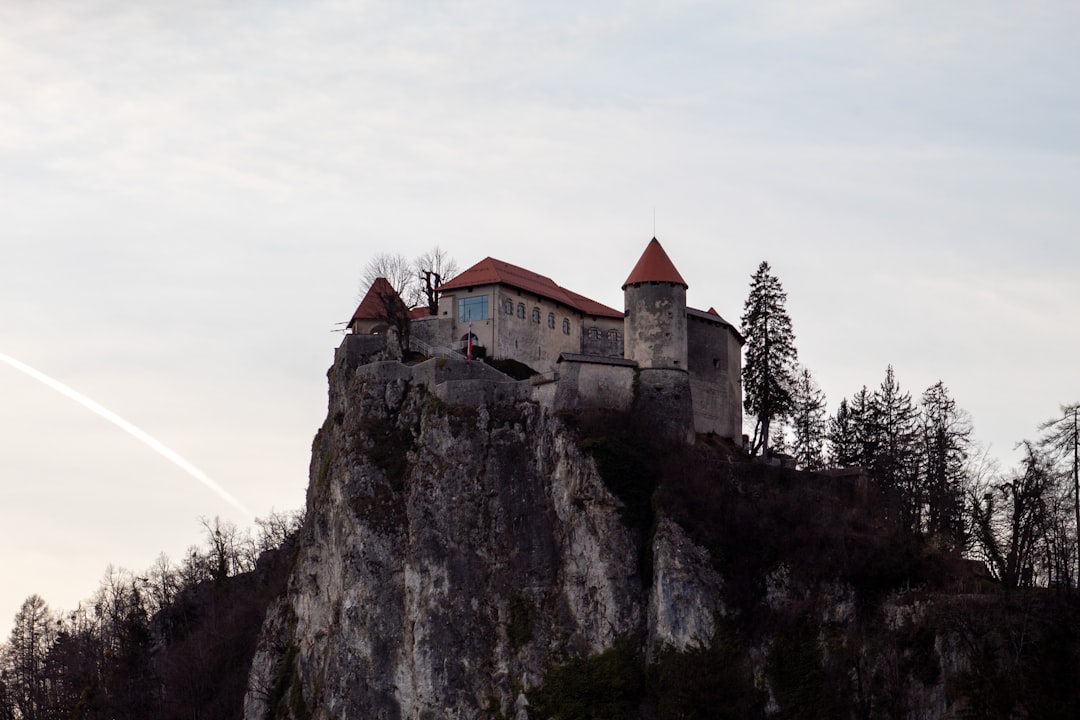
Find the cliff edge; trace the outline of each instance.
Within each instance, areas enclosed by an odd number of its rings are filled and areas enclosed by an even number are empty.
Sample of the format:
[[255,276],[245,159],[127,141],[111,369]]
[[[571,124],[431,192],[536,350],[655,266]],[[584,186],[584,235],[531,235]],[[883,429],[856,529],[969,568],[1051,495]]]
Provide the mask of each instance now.
[[[258,720],[610,717],[952,717],[975,706],[1009,661],[1009,622],[992,624],[1001,601],[970,569],[889,525],[885,501],[857,479],[830,479],[759,467],[704,439],[694,448],[653,446],[645,424],[620,414],[557,414],[530,400],[529,388],[481,364],[441,357],[412,366],[374,356],[340,355],[329,373],[329,413],[313,444],[307,512],[286,594],[270,607],[251,669],[244,718]],[[1028,643],[1055,632],[1036,604],[1024,623]]]

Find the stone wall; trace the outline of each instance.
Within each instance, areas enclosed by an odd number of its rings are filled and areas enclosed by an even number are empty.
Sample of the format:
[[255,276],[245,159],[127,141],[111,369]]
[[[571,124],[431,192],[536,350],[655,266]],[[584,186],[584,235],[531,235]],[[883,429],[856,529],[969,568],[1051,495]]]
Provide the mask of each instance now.
[[584,361],[564,360],[558,364],[558,376],[552,406],[555,411],[567,411],[602,408],[626,411],[632,408],[634,397],[634,381],[635,367],[630,364],[615,365]]
[[687,350],[686,291],[683,286],[670,283],[643,283],[627,286],[624,294],[626,303],[625,336],[625,358],[636,361],[641,368],[686,369]]
[[[582,334],[581,315],[566,306],[504,286],[500,286],[497,314],[498,357],[515,359],[541,372],[550,370],[561,352],[580,352]],[[564,322],[569,322],[569,333],[564,332]]]
[[693,402],[695,431],[699,433],[714,433],[720,436],[738,440],[742,433],[741,345],[735,333],[724,323],[700,317],[705,314],[692,311],[688,315],[687,331],[688,351],[687,363],[690,374]]
[[339,347],[335,349],[334,366],[343,366],[354,367],[372,361],[389,359],[395,356],[396,342],[388,342],[389,336],[384,334],[380,335],[350,334],[345,335]]
[[692,445],[695,438],[692,396],[689,375],[685,370],[642,368],[637,373],[637,390],[633,410],[639,417],[648,418],[649,426],[654,429],[657,436]]
[[417,340],[429,346],[437,348],[448,348],[452,346],[451,342],[453,325],[449,316],[429,316],[412,320],[410,331],[410,335],[413,340]]
[[583,322],[581,349],[581,354],[622,358],[624,354],[624,322],[622,318],[588,317]]

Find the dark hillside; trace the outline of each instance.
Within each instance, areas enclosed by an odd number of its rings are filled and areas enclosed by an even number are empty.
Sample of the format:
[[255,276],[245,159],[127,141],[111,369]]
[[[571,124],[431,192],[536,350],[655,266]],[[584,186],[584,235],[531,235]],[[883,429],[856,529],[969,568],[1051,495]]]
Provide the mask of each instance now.
[[185,592],[153,618],[150,629],[158,645],[151,657],[161,685],[160,705],[154,716],[165,720],[197,718],[201,720],[227,720],[241,717],[249,670],[260,628],[270,602],[283,594],[292,556],[292,547],[287,546],[263,553],[255,571],[215,581],[206,581]]
[[[625,522],[642,531],[642,553],[647,564],[649,533],[661,516],[672,519],[709,552],[714,569],[722,576],[726,615],[718,624],[718,633],[698,650],[681,653],[623,644],[600,656],[553,667],[544,686],[529,697],[555,718],[645,717],[914,718],[934,706],[951,718],[1068,718],[1080,707],[1080,607],[1074,594],[1043,589],[1003,590],[955,553],[939,551],[924,535],[905,528],[893,499],[860,473],[832,476],[757,464],[728,443],[701,437],[695,447],[674,449],[654,443],[648,429],[616,415],[597,413],[572,420],[582,447],[591,450],[608,487],[627,504]],[[584,710],[590,697],[624,709],[614,714]],[[765,672],[766,694],[752,668]]]

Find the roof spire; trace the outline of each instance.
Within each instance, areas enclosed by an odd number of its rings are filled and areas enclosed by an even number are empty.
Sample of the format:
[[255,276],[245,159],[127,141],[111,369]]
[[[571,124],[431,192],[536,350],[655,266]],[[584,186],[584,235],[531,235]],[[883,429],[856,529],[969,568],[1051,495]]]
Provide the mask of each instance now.
[[622,287],[624,289],[631,284],[661,282],[677,284],[687,288],[687,284],[670,259],[657,239],[653,237]]

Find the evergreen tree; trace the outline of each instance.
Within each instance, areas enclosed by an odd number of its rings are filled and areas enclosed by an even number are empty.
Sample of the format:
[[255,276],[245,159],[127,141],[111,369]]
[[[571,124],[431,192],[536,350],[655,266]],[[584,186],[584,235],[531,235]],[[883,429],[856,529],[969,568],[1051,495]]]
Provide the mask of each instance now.
[[763,261],[751,279],[750,290],[741,320],[746,343],[746,358],[743,370],[744,404],[745,410],[756,419],[753,446],[753,452],[761,451],[763,456],[768,457],[771,421],[788,416],[794,408],[792,393],[797,355],[791,322],[785,307],[786,295],[779,280],[772,274],[769,264]]
[[877,418],[874,409],[874,397],[865,385],[853,396],[850,406],[851,417],[855,435],[856,447],[855,465],[865,468],[870,468],[877,455],[880,442],[880,432],[876,424]]
[[859,451],[858,439],[856,433],[856,418],[849,407],[847,399],[845,398],[840,401],[836,414],[828,420],[829,464],[833,467],[850,467],[858,465]]
[[792,421],[794,438],[792,446],[792,452],[799,467],[812,470],[821,469],[825,464],[826,416],[825,408],[826,404],[825,395],[807,368],[801,367],[797,373],[794,387]]
[[939,381],[925,391],[922,397],[919,433],[921,443],[922,493],[926,503],[926,528],[929,532],[951,537],[957,543],[962,542],[964,534],[963,511],[963,493],[971,441],[972,427],[968,414],[958,407],[943,382]]
[[870,404],[865,447],[874,451],[867,458],[871,474],[885,487],[893,489],[898,493],[904,519],[911,528],[919,528],[921,524],[921,512],[924,502],[918,482],[919,472],[918,415],[909,393],[902,391],[895,377],[893,367],[889,364],[885,379],[873,396]]
[[829,420],[828,438],[830,446],[830,464],[836,467],[869,467],[871,458],[876,454],[877,434],[872,425],[871,416],[872,397],[865,385],[850,400],[842,399],[836,414]]

